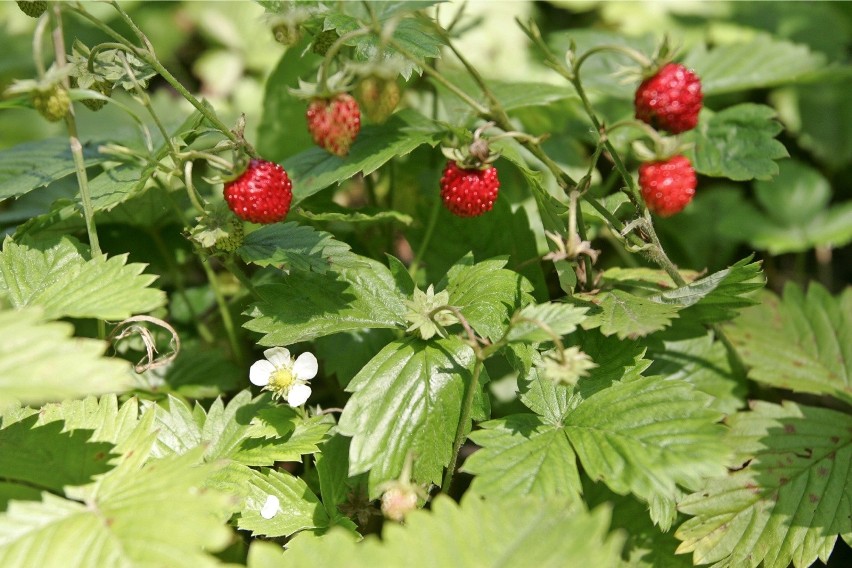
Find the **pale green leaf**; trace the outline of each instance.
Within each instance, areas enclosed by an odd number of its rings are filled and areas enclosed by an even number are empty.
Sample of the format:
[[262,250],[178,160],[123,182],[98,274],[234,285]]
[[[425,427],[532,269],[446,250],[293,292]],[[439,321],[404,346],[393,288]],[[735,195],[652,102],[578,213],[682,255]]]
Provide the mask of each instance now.
[[475,476],[470,491],[500,501],[505,497],[534,496],[547,500],[555,497],[579,499],[582,489],[576,465],[576,457],[563,429],[544,423],[536,416],[529,414],[520,414],[480,424],[480,429],[471,433],[470,439],[481,448],[466,459],[462,470]]
[[[288,473],[269,470],[259,471],[244,468],[249,481],[249,489],[237,523],[239,529],[251,531],[253,536],[261,535],[269,537],[288,536],[300,530],[323,528],[328,526],[329,519],[322,505],[303,480]],[[280,508],[270,520],[261,516],[260,512],[270,494],[278,499]]]
[[679,306],[659,303],[647,298],[640,297],[618,289],[593,295],[577,295],[581,298],[592,301],[600,310],[596,312],[591,312],[581,325],[586,329],[592,329],[598,327],[604,335],[616,335],[620,339],[641,337],[668,327],[673,319],[678,317]]
[[73,326],[67,323],[43,322],[39,311],[31,309],[9,311],[0,311],[0,336],[4,338],[0,343],[0,406],[16,400],[26,404],[34,404],[101,393],[122,392],[132,387],[133,383],[129,363],[123,360],[102,357],[107,347],[106,343],[94,339],[72,338]]
[[285,160],[282,164],[293,181],[293,206],[325,188],[349,179],[361,172],[366,176],[379,168],[393,158],[407,154],[423,144],[436,145],[440,140],[443,133],[436,130],[430,120],[412,110],[404,110],[394,114],[387,122],[381,125],[368,125],[363,128],[356,139],[348,156],[342,158],[317,147],[310,148]]
[[[717,423],[724,415],[711,408],[712,399],[684,381],[652,377],[642,378],[618,383],[589,397],[567,414],[564,420],[565,431],[585,471],[591,479],[601,481],[616,493],[625,494],[629,492],[650,503],[656,500],[673,501],[678,493],[677,486],[694,489],[705,477],[723,472],[729,450],[723,439],[724,428]],[[657,517],[653,520],[664,526],[669,526],[673,518]]]
[[410,215],[396,211],[365,207],[356,211],[346,210],[345,212],[336,210],[319,212],[300,211],[299,215],[311,221],[334,222],[342,222],[363,225],[369,225],[392,222],[398,223],[407,226],[413,225],[414,220]]
[[66,400],[61,403],[49,403],[40,408],[38,414],[38,425],[48,424],[54,421],[63,421],[63,431],[72,431],[78,429],[91,430],[91,442],[108,442],[118,449],[122,448],[141,430],[146,428],[140,421],[139,402],[137,398],[131,398],[119,406],[116,395],[105,395],[99,398],[91,396],[81,400]]
[[280,283],[266,285],[257,288],[261,300],[248,312],[253,318],[244,325],[248,330],[264,334],[258,343],[267,346],[283,346],[341,332],[360,330],[366,328],[404,328],[406,308],[402,297],[388,268],[380,263],[365,257],[359,257],[357,266],[340,267],[337,272],[318,273],[310,272],[294,272],[284,277]]
[[685,136],[695,147],[687,153],[697,173],[715,177],[724,177],[739,181],[754,179],[768,179],[779,173],[778,164],[774,161],[789,156],[785,146],[774,138],[784,129],[776,120],[776,111],[768,106],[751,103],[741,103],[727,108],[700,122],[697,128]]
[[350,475],[369,471],[370,497],[376,497],[380,493],[377,488],[380,483],[397,478],[410,451],[414,456],[414,478],[419,482],[440,483],[443,468],[450,462],[452,446],[460,416],[465,385],[470,383],[474,357],[471,348],[454,336],[450,338],[428,342],[412,338],[391,343],[375,356],[350,383],[346,389],[353,392],[339,421],[339,433],[352,437],[350,449]]
[[806,294],[791,283],[784,290],[783,299],[766,293],[761,304],[745,310],[726,331],[746,365],[750,367],[749,376],[756,381],[772,386],[800,392],[831,395],[852,404],[852,308],[852,303],[841,298],[834,298],[819,284],[812,282]]
[[587,308],[579,307],[568,304],[551,302],[543,304],[533,304],[526,306],[512,318],[515,322],[507,337],[507,341],[540,342],[553,341],[553,335],[562,336],[574,331],[579,323],[584,319]]
[[151,462],[141,469],[128,461],[103,476],[93,498],[85,504],[44,493],[41,502],[11,502],[8,511],[0,516],[0,564],[7,566],[25,566],[37,559],[37,565],[46,568],[88,568],[92,566],[125,566],[154,565],[193,568],[219,565],[208,553],[224,548],[232,537],[224,524],[225,500],[218,493],[198,490],[211,472],[210,466],[197,465],[198,453]]
[[[0,202],[6,199],[23,195],[35,189],[46,186],[75,172],[75,166],[70,149],[69,138],[51,138],[22,144],[0,151]],[[105,158],[97,152],[98,144],[90,142],[83,145],[84,160],[87,167],[101,163]]]
[[433,501],[431,511],[417,511],[407,516],[405,526],[385,524],[381,540],[374,536],[367,537],[364,542],[356,543],[347,532],[337,529],[320,539],[300,536],[290,542],[281,562],[274,566],[344,565],[350,568],[374,568],[378,566],[404,566],[408,568],[423,568],[441,566],[463,566],[467,568],[496,568],[514,566],[527,566],[539,568],[564,568],[568,559],[581,559],[586,566],[616,566],[622,538],[608,534],[610,518],[608,508],[601,507],[590,513],[558,498],[546,501],[530,498],[513,498],[501,500],[464,499],[460,506],[449,498],[440,495]]
[[278,223],[265,226],[247,235],[242,246],[236,252],[245,262],[265,266],[273,265],[277,267],[298,270],[308,270],[323,273],[331,266],[353,261],[355,257],[350,251],[349,245],[334,239],[331,234],[316,230],[309,226],[299,225],[295,223]]
[[774,39],[767,35],[759,35],[747,43],[738,43],[718,46],[708,51],[706,46],[700,45],[688,53],[683,63],[694,71],[700,77],[705,95],[713,95],[775,86],[793,82],[809,73],[817,70],[825,65],[825,56],[812,52],[805,46]]
[[755,292],[764,286],[765,279],[761,271],[759,262],[749,263],[751,256],[738,262],[727,268],[700,279],[694,281],[687,285],[649,298],[653,301],[685,308],[680,315],[685,318],[692,318],[705,323],[729,320],[733,318],[739,310],[758,303],[753,297]]
[[852,534],[852,434],[852,420],[848,414],[826,409],[802,406],[789,402],[781,406],[763,402],[754,402],[751,411],[731,416],[728,443],[749,457],[742,467],[711,480],[699,491],[680,502],[679,510],[693,517],[680,526],[675,535],[682,541],[678,553],[692,552],[695,564],[713,563],[718,567],[753,568],[760,565],[766,568],[786,568],[791,563],[798,568],[810,567],[818,558],[826,563],[839,534]]
[[474,330],[490,339],[499,339],[505,330],[512,313],[532,301],[531,295],[532,285],[519,274],[504,268],[506,260],[487,260],[472,265],[458,264],[448,271],[446,289],[450,295],[450,305],[457,307]]
[[127,264],[127,254],[111,257],[100,256],[87,261],[72,240],[67,238],[35,244],[18,244],[7,237],[0,255],[0,294],[5,294],[16,308],[35,305],[41,308],[47,318],[69,317],[120,320],[139,313],[149,312],[165,304],[166,298],[162,291],[148,287],[157,277],[142,273],[146,265],[135,263]]

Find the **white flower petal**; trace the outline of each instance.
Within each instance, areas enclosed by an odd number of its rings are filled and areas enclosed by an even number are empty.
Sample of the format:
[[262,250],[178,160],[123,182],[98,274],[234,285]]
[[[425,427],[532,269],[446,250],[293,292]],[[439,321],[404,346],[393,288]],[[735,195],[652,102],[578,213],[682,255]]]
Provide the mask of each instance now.
[[296,384],[291,387],[287,396],[287,402],[292,407],[298,407],[305,403],[313,390],[308,385],[302,384]]
[[272,495],[268,495],[266,500],[264,504],[260,510],[260,515],[265,519],[271,519],[281,510],[280,505],[280,501],[276,496]]
[[273,364],[266,360],[261,360],[256,362],[251,366],[249,375],[250,375],[250,383],[260,386],[266,386],[269,382],[271,375],[276,369]]
[[312,353],[306,352],[298,356],[293,365],[292,372],[297,379],[306,381],[315,377],[318,371],[318,363],[316,358]]
[[264,356],[277,368],[285,367],[289,368],[291,362],[290,353],[288,349],[280,347],[274,347],[264,351]]

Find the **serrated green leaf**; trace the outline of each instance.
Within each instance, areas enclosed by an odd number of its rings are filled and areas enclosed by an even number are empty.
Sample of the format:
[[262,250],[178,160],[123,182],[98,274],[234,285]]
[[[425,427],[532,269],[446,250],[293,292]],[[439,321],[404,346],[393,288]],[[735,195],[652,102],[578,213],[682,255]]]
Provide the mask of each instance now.
[[247,235],[242,246],[236,252],[245,262],[265,266],[274,265],[279,267],[323,273],[332,265],[339,265],[347,262],[351,264],[356,256],[351,254],[349,245],[334,239],[331,234],[321,231],[317,231],[311,227],[290,222],[285,224],[278,223],[265,226]]
[[321,450],[316,457],[316,467],[323,504],[330,518],[341,515],[336,507],[347,500],[347,495],[351,490],[347,483],[349,466],[348,458],[350,441],[347,437],[336,434],[323,443]]
[[534,300],[530,294],[532,287],[530,283],[518,273],[505,269],[506,260],[487,260],[471,265],[458,264],[448,271],[446,289],[450,295],[449,305],[458,307],[473,329],[487,338],[495,340],[501,337],[513,312]]
[[616,335],[620,339],[641,337],[668,327],[673,319],[678,317],[679,306],[664,304],[628,293],[621,290],[616,289],[593,295],[579,295],[582,299],[591,300],[600,310],[596,312],[590,312],[582,324],[584,329],[600,328],[601,333],[605,335]]
[[[249,489],[237,523],[239,529],[251,531],[253,536],[261,535],[269,537],[288,536],[300,530],[323,528],[328,526],[329,520],[324,508],[317,498],[302,479],[287,473],[270,470],[258,471],[245,468]],[[260,513],[269,495],[278,499],[280,508],[272,518],[266,519]]]
[[485,497],[500,500],[508,497],[533,496],[546,500],[556,497],[579,499],[582,489],[574,452],[563,429],[544,423],[536,416],[529,414],[521,414],[480,424],[480,429],[471,433],[470,440],[482,447],[466,459],[463,470],[475,476],[470,491]]
[[553,340],[552,335],[544,330],[543,325],[558,336],[565,335],[574,331],[579,323],[584,319],[587,308],[566,304],[549,302],[544,304],[531,304],[523,308],[512,318],[519,323],[514,324],[507,337],[507,341],[536,342],[545,342]]
[[534,566],[538,568],[564,568],[567,559],[583,559],[584,564],[590,566],[616,566],[618,561],[621,538],[608,534],[609,512],[604,506],[590,513],[559,499],[543,501],[534,498],[497,500],[464,499],[459,506],[449,498],[439,495],[432,503],[431,511],[417,511],[407,516],[405,526],[385,524],[381,541],[372,535],[359,544],[343,530],[334,530],[321,539],[299,537],[290,542],[281,562],[275,566],[320,564],[327,565],[345,565],[349,568],[366,568],[380,566],[405,566],[409,568],[422,568],[438,566],[464,566],[468,568],[494,568],[510,566]]
[[749,377],[762,383],[795,391],[831,395],[852,404],[852,308],[849,295],[835,299],[819,284],[811,283],[806,295],[792,283],[785,286],[783,299],[766,293],[761,304],[744,310],[738,319],[725,329],[746,365],[750,367]]
[[[650,503],[659,500],[673,502],[678,493],[677,486],[693,489],[707,476],[721,474],[730,451],[723,440],[724,429],[717,423],[723,415],[710,407],[712,399],[684,381],[651,377],[617,383],[589,397],[567,414],[563,422],[569,439],[585,471],[591,479],[601,481],[616,493],[625,494],[629,492]],[[673,517],[660,516],[652,520],[666,528],[672,523]]]
[[733,318],[740,309],[756,304],[757,300],[753,299],[754,292],[764,287],[765,281],[759,262],[749,263],[751,257],[739,261],[727,268],[695,281],[685,286],[650,297],[649,300],[665,304],[676,305],[686,308],[680,313],[681,317],[694,319],[706,323],[729,320]]
[[73,326],[67,323],[43,322],[39,311],[31,309],[10,311],[0,311],[0,336],[4,337],[0,344],[0,406],[16,400],[22,403],[31,404],[60,400],[96,393],[123,392],[133,386],[129,363],[123,360],[102,358],[107,346],[104,342],[90,339],[72,338]]
[[679,510],[693,517],[680,526],[674,535],[683,541],[677,552],[692,552],[695,564],[715,562],[718,567],[746,567],[785,568],[792,562],[795,567],[808,567],[818,559],[827,562],[838,535],[852,533],[852,486],[849,475],[852,464],[852,419],[846,414],[831,410],[797,405],[789,401],[782,406],[755,401],[750,412],[740,413],[729,419],[728,443],[750,458],[742,468],[711,480],[699,491],[680,502]]
[[394,222],[407,226],[413,225],[414,220],[411,216],[401,212],[392,210],[382,210],[370,208],[363,208],[354,212],[349,211],[345,212],[333,211],[317,212],[299,211],[300,216],[312,221],[333,222],[342,222],[363,225],[370,225],[383,223]]
[[700,45],[688,53],[683,63],[694,70],[701,80],[703,93],[707,96],[753,89],[770,87],[793,82],[808,73],[820,69],[825,63],[825,56],[812,52],[805,46],[774,39],[767,35],[758,35],[750,42],[717,46],[708,52],[706,46]]
[[354,393],[345,406],[338,425],[341,434],[352,437],[350,449],[350,475],[369,471],[369,491],[371,499],[379,495],[378,484],[398,477],[409,452],[415,456],[413,472],[415,480],[422,483],[440,483],[443,468],[450,462],[452,445],[460,417],[462,397],[471,380],[474,361],[473,350],[455,336],[430,342],[412,338],[391,343],[375,356],[349,384],[347,390]]
[[[22,144],[0,151],[0,201],[10,198],[18,197],[38,188],[46,186],[76,172],[68,138],[50,138]],[[98,143],[88,142],[83,145],[84,162],[87,168],[96,165],[104,161],[104,157],[98,153]]]
[[63,422],[57,421],[42,425],[36,425],[38,417],[33,416],[0,428],[0,454],[3,458],[0,462],[0,478],[6,480],[60,492],[65,485],[81,485],[89,482],[93,476],[103,473],[111,468],[108,463],[111,457],[112,444],[90,441],[91,431],[79,430],[63,431]]
[[687,153],[697,173],[715,177],[724,177],[739,181],[754,179],[768,179],[778,174],[778,165],[774,162],[789,155],[784,145],[774,138],[784,129],[776,120],[776,111],[768,106],[750,103],[742,103],[725,109],[700,122],[697,128],[685,137],[695,146]]
[[366,328],[404,328],[407,309],[390,272],[385,265],[361,256],[356,266],[339,268],[337,272],[322,274],[310,272],[294,272],[284,277],[282,282],[258,287],[258,294],[261,299],[248,313],[253,318],[244,325],[248,329],[265,335],[257,343],[267,346],[283,346],[341,332],[359,330]]
[[0,253],[0,294],[6,294],[14,307],[39,306],[47,318],[72,317],[120,320],[135,314],[151,311],[165,304],[166,298],[162,291],[148,287],[157,277],[141,273],[146,265],[135,263],[127,265],[127,254],[107,258],[102,256],[87,260],[79,251],[77,246],[69,237],[32,244],[18,244],[7,237]]
[[222,522],[226,500],[215,492],[198,490],[211,471],[210,466],[197,465],[198,453],[155,461],[141,468],[128,461],[103,476],[93,498],[85,504],[44,493],[41,502],[11,502],[6,514],[0,515],[0,564],[11,566],[25,565],[24,559],[38,559],[38,565],[47,568],[87,568],[93,566],[136,565],[165,565],[181,568],[214,566],[218,564],[208,553],[224,548],[232,536]]
[[338,184],[360,173],[367,176],[393,158],[407,154],[423,144],[434,146],[440,142],[443,132],[436,130],[431,121],[410,108],[396,113],[383,125],[366,125],[358,135],[347,157],[343,158],[334,155],[321,148],[313,147],[284,160],[283,165],[293,181],[293,206],[314,194],[332,185]]

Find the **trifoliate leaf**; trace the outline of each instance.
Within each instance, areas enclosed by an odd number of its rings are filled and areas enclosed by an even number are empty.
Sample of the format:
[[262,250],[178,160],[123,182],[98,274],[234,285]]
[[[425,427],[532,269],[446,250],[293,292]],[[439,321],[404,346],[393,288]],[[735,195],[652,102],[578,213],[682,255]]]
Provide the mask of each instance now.
[[507,341],[519,341],[535,343],[553,341],[551,333],[559,337],[574,331],[585,316],[587,308],[567,304],[550,302],[543,304],[533,304],[526,306],[513,317],[513,325],[507,337]]
[[582,324],[585,329],[599,328],[604,335],[616,335],[620,339],[641,337],[668,327],[673,319],[678,317],[679,306],[664,304],[617,289],[593,295],[578,295],[579,298],[593,302],[601,311],[591,312]]
[[149,565],[195,568],[219,565],[209,553],[224,548],[232,537],[223,521],[227,509],[225,498],[215,492],[200,489],[213,468],[198,464],[198,451],[190,454],[150,462],[143,467],[128,461],[104,475],[91,499],[85,504],[43,492],[41,502],[11,502],[8,511],[0,516],[0,564],[10,566],[21,565],[20,559],[38,559],[38,565],[47,568],[87,568],[92,566]]
[[475,476],[470,491],[500,501],[505,497],[536,496],[546,500],[556,497],[579,499],[582,491],[575,455],[564,429],[542,422],[536,415],[520,414],[480,424],[480,429],[471,433],[470,438],[474,443],[482,447],[466,459],[463,470]]
[[457,264],[448,272],[446,289],[449,293],[451,305],[458,307],[472,328],[478,333],[492,340],[499,339],[503,334],[514,311],[531,302],[532,285],[522,275],[504,268],[506,260],[487,260],[470,265]]
[[324,273],[331,267],[356,262],[356,256],[350,253],[350,246],[334,239],[331,234],[291,222],[267,225],[247,235],[242,246],[237,252],[245,262],[265,266],[272,265],[283,268]]
[[433,501],[431,511],[416,511],[406,516],[406,526],[385,524],[382,539],[372,536],[358,544],[342,529],[332,531],[321,539],[299,536],[289,543],[281,565],[333,565],[335,561],[350,568],[367,568],[379,566],[405,566],[409,568],[423,568],[437,566],[463,566],[473,568],[494,568],[510,566],[534,566],[538,568],[564,568],[567,559],[581,559],[587,566],[617,566],[621,539],[608,534],[609,510],[602,507],[590,513],[561,499],[508,498],[504,500],[482,500],[478,498],[465,498],[459,506],[449,498],[440,495]]
[[52,322],[44,323],[38,310],[28,308],[14,311],[0,311],[0,379],[0,406],[16,400],[27,405],[83,396],[94,393],[122,392],[132,387],[133,382],[129,363],[123,360],[102,357],[107,345],[101,341],[85,338],[72,338],[73,326],[66,323]]
[[852,486],[849,475],[852,464],[852,420],[848,414],[826,409],[803,406],[788,402],[782,406],[756,401],[751,411],[738,414],[729,419],[731,429],[726,441],[741,454],[749,457],[742,468],[712,479],[700,490],[684,499],[678,508],[692,517],[677,529],[676,537],[682,540],[678,553],[692,552],[695,564],[715,563],[718,567],[754,568],[759,565],[769,568],[807,567],[819,559],[826,563],[839,534],[848,535],[852,530]]
[[60,239],[29,244],[18,244],[7,237],[0,253],[0,295],[6,295],[15,308],[34,305],[41,307],[46,318],[74,317],[120,320],[139,313],[149,312],[165,304],[166,298],[162,291],[148,287],[157,277],[141,273],[146,265],[136,263],[127,264],[127,254],[109,258],[101,256],[88,260],[81,253],[78,245],[66,236]]
[[724,177],[739,181],[754,179],[768,179],[779,173],[778,164],[774,161],[789,156],[785,146],[774,138],[784,129],[776,119],[776,111],[768,106],[750,103],[742,103],[728,108],[703,120],[686,138],[695,145],[688,155],[696,171],[707,176]]
[[440,483],[443,468],[450,462],[452,446],[460,418],[462,398],[471,381],[475,357],[471,348],[455,337],[427,342],[414,338],[391,343],[375,356],[349,384],[347,390],[354,393],[347,403],[339,423],[339,432],[352,438],[350,449],[350,475],[369,471],[370,498],[378,497],[378,484],[397,478],[410,451],[414,456],[414,480],[423,483]]
[[792,283],[785,287],[782,299],[765,293],[762,304],[747,309],[729,326],[725,329],[746,365],[750,367],[749,376],[756,381],[776,387],[802,392],[831,395],[852,404],[852,294],[848,291],[835,299],[819,284],[812,282],[806,294]]
[[393,328],[404,327],[406,309],[403,296],[398,292],[392,275],[383,264],[360,256],[357,266],[339,268],[337,272],[318,273],[297,271],[285,276],[280,283],[265,285],[257,288],[261,299],[249,312],[253,319],[245,324],[246,329],[265,334],[258,343],[267,346],[283,346],[345,331],[359,330],[365,328]]

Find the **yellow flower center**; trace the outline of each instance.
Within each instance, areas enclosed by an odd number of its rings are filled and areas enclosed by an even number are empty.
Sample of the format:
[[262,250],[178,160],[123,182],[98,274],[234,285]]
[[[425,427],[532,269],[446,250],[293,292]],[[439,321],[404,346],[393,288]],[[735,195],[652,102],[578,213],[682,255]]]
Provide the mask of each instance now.
[[285,368],[280,368],[273,372],[270,378],[269,385],[275,390],[282,392],[287,392],[295,382],[295,378],[290,370]]

